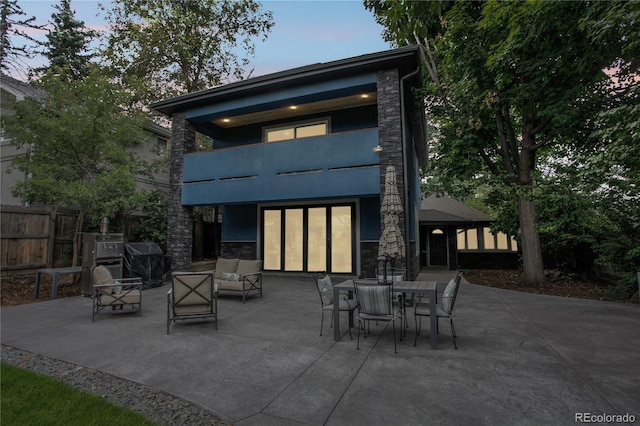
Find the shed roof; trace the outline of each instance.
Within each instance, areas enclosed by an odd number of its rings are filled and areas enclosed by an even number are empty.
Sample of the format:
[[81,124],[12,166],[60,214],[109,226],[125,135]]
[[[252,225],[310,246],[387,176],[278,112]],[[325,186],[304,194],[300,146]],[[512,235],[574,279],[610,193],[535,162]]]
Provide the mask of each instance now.
[[488,215],[453,198],[448,196],[440,196],[433,194],[422,201],[419,217],[419,222],[438,224],[463,224],[486,223],[493,221]]

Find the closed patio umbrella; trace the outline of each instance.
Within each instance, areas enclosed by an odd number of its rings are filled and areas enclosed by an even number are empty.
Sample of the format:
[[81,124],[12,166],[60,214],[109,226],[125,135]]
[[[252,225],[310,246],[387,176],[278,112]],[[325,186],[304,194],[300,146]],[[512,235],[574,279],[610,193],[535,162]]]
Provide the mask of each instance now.
[[392,166],[388,166],[385,175],[385,190],[381,207],[381,212],[384,216],[384,225],[382,234],[379,243],[379,255],[387,255],[393,257],[404,257],[405,248],[405,244],[403,236],[399,226],[399,214],[403,212],[403,208],[397,186],[395,168]]

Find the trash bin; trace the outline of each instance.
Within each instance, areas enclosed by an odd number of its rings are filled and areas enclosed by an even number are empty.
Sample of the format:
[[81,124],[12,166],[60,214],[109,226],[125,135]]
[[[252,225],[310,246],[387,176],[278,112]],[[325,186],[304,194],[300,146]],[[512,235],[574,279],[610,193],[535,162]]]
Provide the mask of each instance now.
[[131,242],[125,244],[124,263],[124,273],[125,277],[141,277],[143,281],[143,288],[156,287],[162,285],[162,281],[165,274],[168,271],[166,257],[158,245],[153,242]]

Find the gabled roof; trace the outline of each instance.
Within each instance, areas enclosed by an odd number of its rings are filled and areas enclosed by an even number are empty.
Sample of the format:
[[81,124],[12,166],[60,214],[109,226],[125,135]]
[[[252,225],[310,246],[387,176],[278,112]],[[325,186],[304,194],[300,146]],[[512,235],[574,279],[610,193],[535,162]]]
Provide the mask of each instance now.
[[43,96],[44,92],[41,90],[25,82],[16,79],[3,73],[2,73],[0,77],[0,85],[2,89],[10,93],[15,96],[17,101],[21,101],[26,97],[32,97],[37,98]]
[[436,224],[463,224],[486,223],[493,221],[488,215],[453,198],[448,196],[440,196],[433,194],[422,201],[419,217],[419,222],[426,222]]

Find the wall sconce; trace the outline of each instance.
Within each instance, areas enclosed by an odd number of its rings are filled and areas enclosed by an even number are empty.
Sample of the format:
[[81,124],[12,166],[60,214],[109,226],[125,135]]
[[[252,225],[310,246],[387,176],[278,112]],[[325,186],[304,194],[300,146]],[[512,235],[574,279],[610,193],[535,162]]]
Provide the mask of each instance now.
[[383,152],[383,148],[382,146],[378,144],[377,146],[373,148],[373,151],[378,153]]

